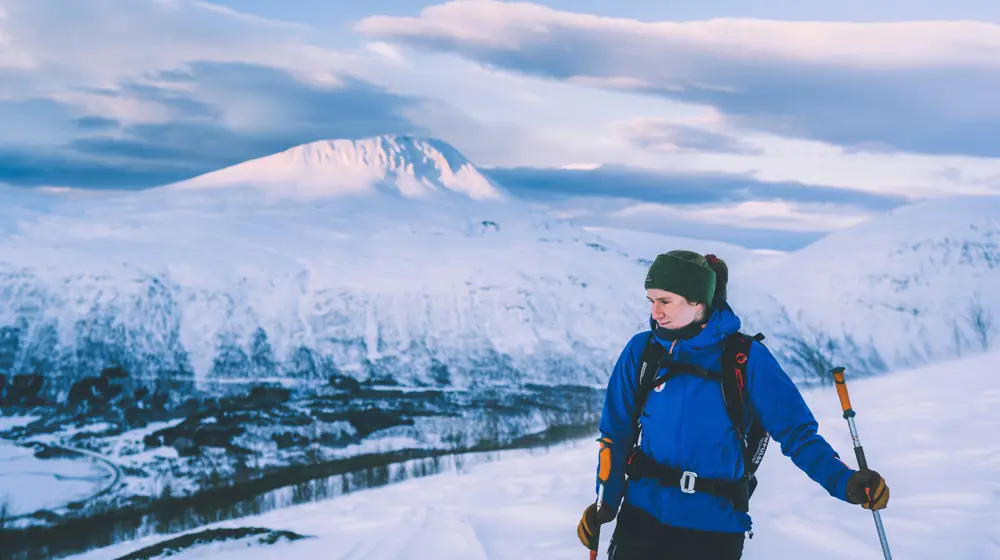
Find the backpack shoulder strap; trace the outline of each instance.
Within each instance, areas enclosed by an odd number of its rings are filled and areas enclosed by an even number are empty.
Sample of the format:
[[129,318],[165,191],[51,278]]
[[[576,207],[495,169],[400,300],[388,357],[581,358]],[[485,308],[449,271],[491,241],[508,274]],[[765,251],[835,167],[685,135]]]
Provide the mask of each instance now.
[[760,343],[765,337],[761,333],[751,336],[736,332],[728,339],[726,349],[723,355],[722,391],[728,414],[744,446],[744,476],[749,483],[748,494],[752,494],[757,484],[755,473],[763,458],[770,436],[757,419],[752,417],[745,420],[745,413],[749,400],[749,393],[747,387],[747,366],[753,341]]
[[662,359],[665,349],[654,339],[654,335],[651,333],[647,341],[640,360],[637,383],[637,388],[636,403],[641,415],[641,410],[644,406],[649,393],[652,390],[654,381],[659,367],[660,360]]
[[722,377],[721,382],[724,401],[732,423],[736,428],[741,440],[745,438],[744,413],[748,398],[746,387],[747,367],[751,345],[755,338],[738,332],[730,336],[727,340],[725,350],[722,357]]
[[637,444],[641,428],[640,421],[648,395],[652,390],[660,362],[666,350],[654,339],[654,334],[650,333],[641,357],[638,371],[637,390],[635,401],[636,409],[633,420],[636,432],[633,447]]

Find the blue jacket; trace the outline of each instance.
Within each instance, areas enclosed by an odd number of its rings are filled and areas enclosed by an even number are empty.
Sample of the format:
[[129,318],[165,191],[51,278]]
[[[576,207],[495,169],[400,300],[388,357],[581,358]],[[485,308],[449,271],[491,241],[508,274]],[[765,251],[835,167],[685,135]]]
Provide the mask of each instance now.
[[[632,419],[638,382],[638,367],[650,330],[634,335],[621,353],[609,381],[600,426],[601,435],[612,442],[610,478],[605,485],[604,501],[616,509],[622,500],[648,512],[665,524],[679,527],[726,532],[743,532],[751,529],[751,516],[734,509],[728,500],[706,493],[684,494],[677,487],[663,487],[654,479],[629,480],[626,492],[624,468],[635,433]],[[650,392],[644,412],[641,450],[656,462],[695,472],[700,476],[736,480],[743,475],[742,446],[728,417],[718,383],[690,375],[679,375],[664,383],[662,391]],[[751,398],[747,413],[754,414],[793,463],[833,496],[846,502],[846,482],[853,472],[818,432],[818,424],[798,390],[766,347],[754,341],[747,366],[747,387]],[[726,337],[740,329],[741,321],[726,304],[717,307],[703,330],[692,338],[677,341],[669,355],[671,360],[692,363],[718,372]],[[669,350],[672,343],[657,336],[653,339]],[[781,488],[758,488],[757,492],[780,492]],[[656,334],[656,324],[650,319],[651,330]]]

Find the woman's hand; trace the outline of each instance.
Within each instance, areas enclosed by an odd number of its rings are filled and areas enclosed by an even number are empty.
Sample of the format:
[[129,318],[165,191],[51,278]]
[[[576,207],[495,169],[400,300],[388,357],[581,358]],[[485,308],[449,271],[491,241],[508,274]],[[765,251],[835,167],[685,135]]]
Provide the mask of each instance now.
[[862,505],[864,509],[879,510],[886,508],[889,498],[889,489],[884,480],[875,470],[863,469],[854,473],[848,481],[846,493],[849,503]]
[[581,543],[590,550],[597,550],[598,548],[600,526],[613,520],[616,515],[617,511],[606,503],[602,504],[599,511],[594,502],[586,508],[578,525],[577,532]]

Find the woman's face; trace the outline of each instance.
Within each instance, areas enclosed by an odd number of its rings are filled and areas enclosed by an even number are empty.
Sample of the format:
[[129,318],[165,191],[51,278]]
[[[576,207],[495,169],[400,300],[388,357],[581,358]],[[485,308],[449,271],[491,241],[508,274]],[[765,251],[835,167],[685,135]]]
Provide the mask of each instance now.
[[647,298],[651,305],[651,313],[653,318],[659,326],[668,329],[677,329],[685,327],[700,318],[704,304],[691,304],[682,296],[660,289],[648,289]]

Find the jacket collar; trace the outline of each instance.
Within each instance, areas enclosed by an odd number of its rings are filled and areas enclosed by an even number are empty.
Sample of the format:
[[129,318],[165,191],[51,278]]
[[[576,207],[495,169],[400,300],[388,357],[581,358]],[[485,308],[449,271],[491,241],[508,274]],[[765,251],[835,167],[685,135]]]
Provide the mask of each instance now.
[[714,309],[708,321],[700,332],[689,338],[674,341],[666,338],[657,332],[659,328],[651,316],[649,320],[651,329],[657,342],[667,349],[674,360],[683,362],[706,363],[711,362],[724,349],[726,338],[739,331],[742,322],[727,302],[720,302]]

